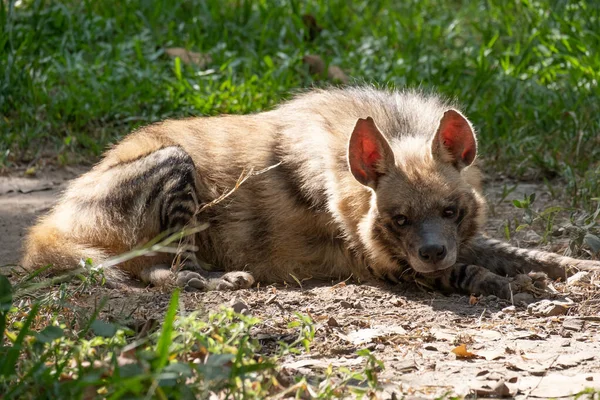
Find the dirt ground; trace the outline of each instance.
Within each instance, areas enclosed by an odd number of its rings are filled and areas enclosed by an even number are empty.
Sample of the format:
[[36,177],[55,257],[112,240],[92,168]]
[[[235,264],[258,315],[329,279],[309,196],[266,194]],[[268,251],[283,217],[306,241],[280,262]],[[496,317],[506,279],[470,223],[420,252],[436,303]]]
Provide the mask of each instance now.
[[[293,334],[286,326],[296,312],[309,314],[316,323],[316,334],[309,353],[289,357],[283,361],[282,374],[317,376],[329,365],[359,369],[363,360],[355,355],[356,349],[369,348],[386,366],[379,376],[384,388],[381,398],[434,398],[449,393],[463,396],[533,398],[567,397],[586,388],[600,389],[600,277],[586,274],[568,283],[554,283],[550,288],[555,292],[534,303],[511,305],[492,296],[479,299],[456,295],[448,297],[413,286],[407,287],[349,282],[311,283],[266,286],[233,292],[184,293],[180,307],[187,312],[199,309],[215,309],[225,303],[259,318],[264,322],[256,328],[255,335],[267,347]],[[67,180],[84,171],[86,167],[64,168],[49,168],[29,178],[18,170],[0,178],[0,266],[18,263],[22,238],[27,227],[54,202]],[[168,303],[169,295],[150,288],[132,288],[127,292],[95,287],[91,297],[109,296],[109,303],[104,317],[141,323],[151,319],[160,319]],[[509,200],[523,198],[524,193],[537,192],[536,206],[554,204],[543,185],[521,183],[505,200],[500,199],[504,187],[515,184],[488,180],[486,192],[493,207],[487,232],[491,237],[504,238],[504,221],[520,216]],[[532,231],[524,231],[511,240],[522,247],[536,245],[540,238]],[[72,298],[73,302],[81,305],[90,304],[90,296]],[[555,240],[552,248],[557,250],[565,247],[565,240]],[[460,344],[466,344],[466,351],[461,351]]]

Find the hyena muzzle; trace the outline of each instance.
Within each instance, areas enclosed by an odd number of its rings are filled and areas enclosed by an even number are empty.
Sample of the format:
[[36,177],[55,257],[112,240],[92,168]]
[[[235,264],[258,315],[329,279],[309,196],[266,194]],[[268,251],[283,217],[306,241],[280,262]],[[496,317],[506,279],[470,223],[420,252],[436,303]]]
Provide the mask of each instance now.
[[[106,153],[101,163],[72,183],[54,208],[31,229],[25,243],[24,266],[30,269],[52,264],[54,271],[73,269],[88,256],[97,264],[142,245],[163,232],[175,232],[209,222],[210,228],[182,238],[178,253],[161,252],[124,261],[105,272],[114,278],[120,271],[157,286],[171,281],[192,290],[249,288],[256,280],[267,282],[309,278],[326,279],[377,277],[397,282],[415,274],[439,290],[496,295],[505,299],[535,283],[522,275],[536,270],[554,278],[564,278],[570,269],[600,270],[599,261],[579,260],[541,251],[519,249],[481,235],[486,206],[481,192],[481,175],[475,164],[477,141],[472,125],[453,105],[437,97],[416,92],[377,90],[369,87],[311,91],[269,112],[243,116],[228,116],[167,121],[137,130]],[[265,170],[247,180],[229,196],[198,213],[199,209],[233,188],[244,169]],[[202,266],[209,266],[222,272],[207,272]]]

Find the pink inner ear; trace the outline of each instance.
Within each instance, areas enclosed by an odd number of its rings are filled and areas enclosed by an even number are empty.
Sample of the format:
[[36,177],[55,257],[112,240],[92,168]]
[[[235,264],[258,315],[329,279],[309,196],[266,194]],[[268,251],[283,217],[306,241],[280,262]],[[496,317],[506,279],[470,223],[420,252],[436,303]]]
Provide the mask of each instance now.
[[368,140],[363,140],[362,143],[363,153],[365,156],[364,163],[369,167],[373,168],[377,162],[381,159],[381,155],[377,147],[376,143]]
[[385,145],[389,146],[377,128],[372,118],[367,118],[358,120],[350,139],[348,157],[350,169],[352,173],[358,181],[367,186],[375,187],[380,174],[378,170],[385,155]]
[[439,132],[441,144],[448,150],[455,160],[460,160],[466,165],[470,165],[474,160],[476,153],[476,142],[474,134],[469,123],[461,114],[454,110],[449,110],[444,115],[440,123]]

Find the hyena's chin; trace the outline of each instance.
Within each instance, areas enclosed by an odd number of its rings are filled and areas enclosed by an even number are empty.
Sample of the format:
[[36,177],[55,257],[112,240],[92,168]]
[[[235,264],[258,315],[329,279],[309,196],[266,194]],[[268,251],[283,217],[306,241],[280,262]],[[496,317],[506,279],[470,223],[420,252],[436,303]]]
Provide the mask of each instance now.
[[430,276],[435,276],[443,274],[447,269],[453,266],[456,262],[456,253],[447,255],[444,259],[434,263],[423,262],[423,261],[416,257],[409,257],[409,262],[412,269],[419,273]]

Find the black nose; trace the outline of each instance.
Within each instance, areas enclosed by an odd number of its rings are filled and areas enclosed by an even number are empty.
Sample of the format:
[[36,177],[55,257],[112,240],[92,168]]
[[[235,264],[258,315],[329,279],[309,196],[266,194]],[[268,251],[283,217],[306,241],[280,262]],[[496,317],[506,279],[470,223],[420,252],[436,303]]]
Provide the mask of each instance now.
[[421,260],[426,262],[433,263],[437,262],[444,259],[447,253],[446,247],[444,245],[434,244],[429,244],[422,246],[419,250],[419,256]]

